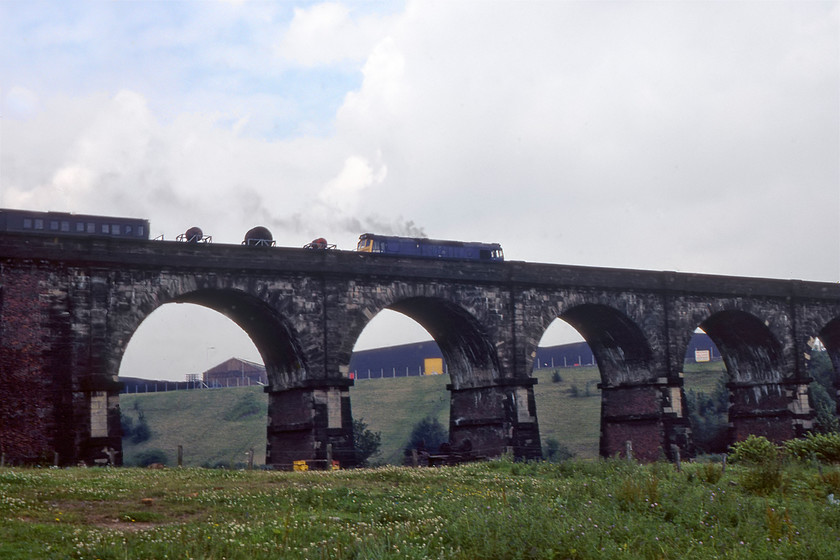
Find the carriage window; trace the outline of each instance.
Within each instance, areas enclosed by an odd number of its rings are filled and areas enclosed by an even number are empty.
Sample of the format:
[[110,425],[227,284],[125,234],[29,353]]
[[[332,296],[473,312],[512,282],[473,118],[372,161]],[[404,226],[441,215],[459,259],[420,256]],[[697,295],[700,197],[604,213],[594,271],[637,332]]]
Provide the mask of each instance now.
[[138,225],[137,234],[139,236],[143,236],[144,234],[144,228],[141,224],[139,227]]
[[131,235],[132,233],[132,226],[130,225],[126,225],[125,228],[125,234],[127,235]]
[[32,219],[30,218],[24,218],[23,221],[23,228],[26,229],[32,229],[33,225],[32,224]]
[[78,232],[83,233],[85,230],[85,226],[84,222],[77,222],[76,225],[76,232]]
[[92,234],[96,233],[95,225],[96,224],[92,222],[88,222],[87,225],[87,233]]
[[34,229],[39,230],[43,230],[44,228],[44,223],[43,219],[36,218],[34,221]]
[[110,231],[109,224],[101,224],[101,233],[106,234],[108,234]]
[[121,231],[121,229],[119,225],[115,224],[111,226],[111,233],[114,235],[120,235]]
[[68,221],[62,221],[61,224],[61,231],[64,232],[69,232],[70,230],[70,225]]
[[59,228],[59,222],[56,220],[51,220],[50,223],[50,230],[57,231]]

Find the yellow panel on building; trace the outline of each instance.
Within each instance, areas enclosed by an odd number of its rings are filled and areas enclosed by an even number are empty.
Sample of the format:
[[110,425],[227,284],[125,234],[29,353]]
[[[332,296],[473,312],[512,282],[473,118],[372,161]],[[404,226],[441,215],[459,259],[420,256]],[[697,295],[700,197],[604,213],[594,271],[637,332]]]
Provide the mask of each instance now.
[[443,362],[442,358],[425,358],[424,361],[424,375],[439,375],[443,373]]

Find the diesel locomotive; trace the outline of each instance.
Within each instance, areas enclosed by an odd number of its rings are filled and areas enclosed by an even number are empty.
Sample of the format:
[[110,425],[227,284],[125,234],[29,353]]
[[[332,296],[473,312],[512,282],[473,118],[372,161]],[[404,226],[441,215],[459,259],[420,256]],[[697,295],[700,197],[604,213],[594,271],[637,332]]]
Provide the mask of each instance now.
[[356,251],[379,254],[441,259],[461,259],[487,261],[504,261],[503,248],[497,243],[466,242],[380,235],[370,233],[366,233],[360,236]]

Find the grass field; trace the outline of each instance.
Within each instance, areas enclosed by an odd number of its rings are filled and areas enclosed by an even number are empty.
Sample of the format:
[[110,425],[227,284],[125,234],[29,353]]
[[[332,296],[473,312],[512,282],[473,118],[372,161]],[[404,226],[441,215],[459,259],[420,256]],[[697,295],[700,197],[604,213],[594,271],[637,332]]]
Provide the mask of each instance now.
[[[128,465],[138,453],[150,449],[161,449],[169,455],[169,464],[174,464],[177,447],[183,445],[185,466],[242,464],[253,447],[255,464],[265,463],[265,429],[267,398],[260,387],[238,388],[121,395],[121,408],[124,414],[136,419],[139,411],[143,413],[151,430],[152,438],[137,446],[124,439],[124,456]],[[353,417],[364,421],[370,430],[382,432],[381,454],[374,459],[387,464],[402,464],[402,451],[409,438],[412,427],[426,416],[432,416],[448,427],[449,410],[448,375],[360,380],[350,389]],[[549,438],[556,440],[581,458],[598,457],[600,410],[599,374],[596,367],[576,367],[556,370],[562,379],[559,383],[552,380],[555,370],[545,369],[534,372],[538,382],[534,389],[542,442]],[[721,363],[693,366],[685,375],[686,387],[711,393],[721,374]],[[253,412],[241,416],[243,410]]]
[[684,464],[681,471],[666,462],[645,466],[622,460],[571,461],[560,463],[517,463],[504,459],[455,467],[414,469],[403,467],[338,471],[283,472],[186,468],[182,469],[0,469],[0,558],[7,560],[54,559],[102,560],[151,559],[253,560],[258,559],[447,559],[458,560],[489,559],[664,560],[831,559],[840,557],[840,477],[840,468],[786,463],[763,483],[763,471],[748,466],[707,463]]

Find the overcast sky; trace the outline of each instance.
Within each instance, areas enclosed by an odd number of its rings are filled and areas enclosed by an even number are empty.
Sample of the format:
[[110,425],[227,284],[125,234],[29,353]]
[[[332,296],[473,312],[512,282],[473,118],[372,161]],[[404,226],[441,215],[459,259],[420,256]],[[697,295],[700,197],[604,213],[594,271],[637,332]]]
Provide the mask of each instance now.
[[[6,0],[0,2],[0,206],[143,217],[168,240],[197,224],[218,243],[239,243],[250,226],[268,226],[281,246],[300,246],[321,235],[347,251],[365,231],[501,243],[511,260],[828,281],[840,281],[839,2],[526,2],[477,1],[300,3],[251,1],[203,2],[50,2]],[[155,362],[146,349],[162,345],[150,333],[197,321],[186,305],[153,314],[128,348],[138,370],[200,370],[234,354],[259,359],[229,345],[232,335],[200,333],[186,362],[182,352]],[[391,342],[369,334],[363,347]]]

